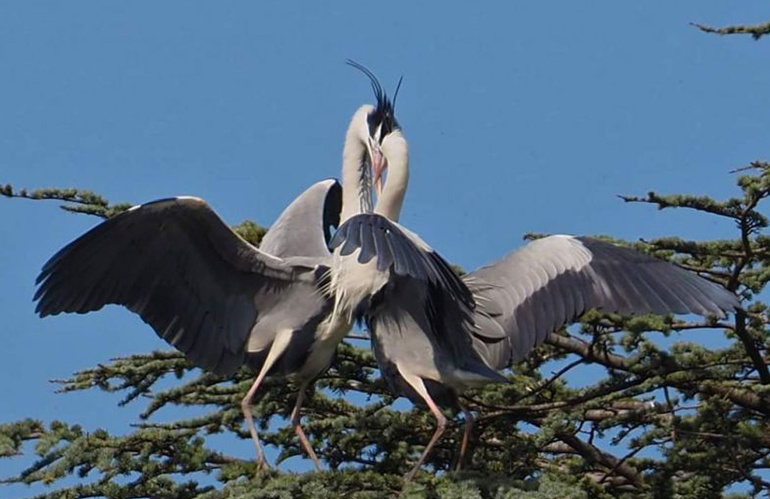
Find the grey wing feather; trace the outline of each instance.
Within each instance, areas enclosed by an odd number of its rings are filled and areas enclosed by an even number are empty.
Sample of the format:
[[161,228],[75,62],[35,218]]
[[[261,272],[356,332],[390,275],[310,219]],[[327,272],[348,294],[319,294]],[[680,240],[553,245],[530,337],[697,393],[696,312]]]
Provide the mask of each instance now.
[[340,255],[346,256],[351,254],[361,246],[361,235],[358,225],[351,231],[351,225],[343,224],[335,235],[335,239],[332,240],[332,244],[340,238],[344,238],[344,243],[340,251]]
[[407,277],[431,284],[470,310],[475,307],[473,295],[462,280],[454,272],[446,261],[417,236],[396,223],[378,214],[367,213],[355,215],[344,222],[330,243],[332,249],[342,246],[341,254],[346,255],[351,253],[356,249],[360,249],[358,259],[359,263],[368,263],[373,257],[378,257],[378,269],[383,270],[390,267],[398,276]]
[[495,337],[505,333],[507,341],[491,344],[483,344],[475,338],[475,347],[493,367],[502,368],[510,362],[520,360],[535,346],[543,341],[548,334],[573,321],[588,309],[599,308],[606,312],[624,314],[667,313],[710,315],[720,317],[740,307],[737,297],[726,289],[677,266],[632,250],[593,239],[559,235],[536,240],[492,264],[480,268],[464,277],[465,282],[474,294],[477,303],[476,322],[482,337]]
[[342,189],[339,183],[333,179],[328,179],[314,184],[294,200],[281,214],[265,235],[260,245],[262,251],[278,257],[295,256],[323,257],[329,255],[328,244],[331,238],[330,227],[338,227],[340,216],[342,197]]
[[291,295],[301,286],[310,292],[316,288],[315,270],[311,262],[293,265],[259,251],[234,233],[203,200],[195,198],[172,198],[137,206],[100,224],[62,249],[46,263],[37,279],[38,287],[34,299],[38,301],[36,311],[41,317],[67,312],[84,313],[101,309],[105,304],[121,304],[142,317],[160,336],[185,353],[196,365],[220,374],[230,375],[244,362],[246,338],[260,317],[279,304],[282,296]]
[[375,251],[377,255],[377,266],[378,270],[383,271],[387,270],[394,262],[394,257],[392,249],[391,250],[390,240],[387,236],[387,229],[383,230],[377,230],[373,231],[373,235],[375,246]]
[[364,220],[358,226],[360,234],[360,250],[358,258],[359,263],[368,263],[373,257],[377,255],[374,240],[374,228],[368,220]]

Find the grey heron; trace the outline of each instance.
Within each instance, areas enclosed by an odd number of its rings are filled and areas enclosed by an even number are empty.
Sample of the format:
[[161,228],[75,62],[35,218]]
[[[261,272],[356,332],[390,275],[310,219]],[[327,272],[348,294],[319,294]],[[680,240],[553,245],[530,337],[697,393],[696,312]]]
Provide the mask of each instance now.
[[596,308],[608,313],[633,314],[690,314],[722,316],[740,307],[737,297],[724,288],[682,268],[635,251],[590,238],[556,235],[533,241],[493,263],[484,266],[460,278],[453,274],[444,260],[419,237],[398,224],[401,205],[408,181],[408,150],[402,133],[397,128],[381,146],[386,158],[383,167],[389,171],[382,197],[391,196],[388,203],[379,198],[376,212],[355,215],[342,223],[330,245],[341,255],[347,255],[369,271],[368,283],[339,281],[336,296],[360,305],[348,305],[348,309],[362,309],[371,337],[372,347],[381,373],[394,393],[404,395],[414,402],[426,404],[437,420],[436,430],[405,480],[412,479],[446,428],[446,419],[440,407],[456,408],[465,412],[466,422],[458,460],[458,468],[467,447],[473,423],[473,415],[460,404],[458,396],[467,389],[508,380],[496,372],[510,365],[512,360],[520,360],[552,332],[578,319],[586,311]]
[[107,304],[121,304],[141,317],[158,335],[187,356],[194,365],[223,376],[231,376],[244,363],[258,374],[240,405],[257,453],[258,467],[265,465],[265,458],[252,417],[251,401],[265,376],[281,376],[300,385],[290,421],[303,448],[320,471],[321,465],[300,424],[300,411],[307,385],[330,366],[336,346],[350,329],[353,313],[328,294],[328,275],[336,260],[329,249],[330,227],[360,211],[372,211],[372,170],[382,170],[381,144],[395,120],[391,103],[374,83],[378,106],[364,105],[355,112],[348,127],[343,151],[342,190],[335,180],[320,181],[305,192],[286,209],[266,235],[259,250],[242,239],[227,226],[204,200],[192,197],[177,197],[141,204],[103,222],[63,248],[46,263],[37,279],[36,312],[42,317],[66,312],[85,313],[98,310]]

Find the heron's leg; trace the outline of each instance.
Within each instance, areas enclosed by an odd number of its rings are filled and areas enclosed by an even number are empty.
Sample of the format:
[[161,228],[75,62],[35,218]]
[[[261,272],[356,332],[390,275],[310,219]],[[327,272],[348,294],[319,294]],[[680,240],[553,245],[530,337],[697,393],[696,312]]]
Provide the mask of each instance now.
[[404,477],[405,483],[410,482],[418,471],[434,446],[445,430],[446,426],[446,418],[432,399],[429,394],[421,378],[417,376],[405,373],[399,369],[402,376],[415,390],[424,400],[437,420],[437,427],[432,437],[423,452],[421,456],[410,472]]
[[293,428],[299,439],[301,445],[305,451],[313,461],[317,471],[321,472],[323,469],[313,449],[300,424],[300,410],[309,381],[301,383],[295,405],[292,411],[291,418],[291,423]]
[[268,369],[267,370],[264,365],[254,382],[241,402],[241,406],[243,415],[251,436],[256,448],[257,456],[257,470],[261,469],[267,465],[263,449],[259,440],[256,428],[254,422],[251,407],[252,399],[264,377]]
[[257,469],[259,470],[268,466],[254,423],[251,407],[252,403],[252,399],[261,383],[277,359],[283,352],[288,344],[291,336],[291,331],[278,333],[275,338],[265,361],[254,382],[241,402],[242,412],[257,452]]
[[455,471],[460,471],[469,442],[471,434],[473,429],[474,419],[472,412],[470,411],[461,404],[459,404],[460,408],[463,412],[465,416],[464,430],[460,448],[459,457],[456,466]]

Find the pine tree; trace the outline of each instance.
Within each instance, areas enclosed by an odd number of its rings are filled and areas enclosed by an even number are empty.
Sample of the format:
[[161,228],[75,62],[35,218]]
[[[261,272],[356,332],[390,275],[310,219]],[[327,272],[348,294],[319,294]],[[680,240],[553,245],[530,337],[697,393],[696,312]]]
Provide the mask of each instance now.
[[[770,243],[766,200],[770,195],[770,163],[757,161],[738,172],[738,196],[722,201],[703,196],[649,194],[622,198],[628,203],[645,203],[661,209],[693,210],[706,217],[724,217],[736,222],[734,239],[695,242],[673,237],[630,243],[615,241],[689,268],[741,295],[746,309],[725,320],[646,316],[627,318],[587,311],[578,326],[560,330],[510,371],[511,385],[496,385],[468,395],[464,401],[478,416],[471,454],[463,472],[450,472],[464,424],[457,417],[430,457],[424,470],[404,491],[404,498],[519,498],[645,497],[718,498],[733,484],[750,483],[751,495],[770,494],[770,481],[763,472],[770,464],[770,368],[769,307],[758,298],[770,278]],[[402,476],[433,431],[434,419],[420,407],[407,412],[390,409],[393,399],[379,377],[370,351],[357,339],[343,342],[332,368],[318,380],[305,405],[306,431],[319,455],[329,468],[328,472],[299,474],[269,470],[256,473],[254,461],[231,457],[211,446],[209,436],[221,433],[248,440],[239,403],[254,376],[244,368],[229,380],[199,371],[175,350],[131,355],[76,373],[60,383],[61,391],[100,390],[123,393],[122,405],[149,400],[136,425],[119,435],[62,421],[25,420],[0,423],[0,459],[14,459],[25,442],[34,441],[37,461],[18,475],[0,477],[4,483],[42,483],[51,487],[45,498],[139,497],[215,499],[222,498],[375,498],[401,494]],[[263,441],[280,449],[280,460],[302,453],[291,428],[268,429],[268,420],[276,414],[286,417],[295,397],[294,387],[268,380],[259,392],[254,408]],[[16,190],[8,184],[0,189],[5,197],[64,200],[66,210],[106,218],[126,210],[129,204],[114,205],[95,194],[75,189]],[[709,330],[730,340],[726,347],[710,349],[696,343],[678,341],[664,347],[658,339],[685,330]],[[572,371],[589,364],[602,368],[603,378],[578,390],[565,381]],[[153,414],[169,405],[199,408],[198,416],[167,423],[153,422]],[[770,31],[768,24],[754,27],[699,28],[718,33],[751,33],[756,39]],[[235,228],[245,238],[257,246],[265,230],[250,221]],[[543,367],[557,359],[564,366],[554,374]],[[198,483],[201,472],[215,478],[215,486]],[[159,388],[160,380],[177,378],[172,388]]]

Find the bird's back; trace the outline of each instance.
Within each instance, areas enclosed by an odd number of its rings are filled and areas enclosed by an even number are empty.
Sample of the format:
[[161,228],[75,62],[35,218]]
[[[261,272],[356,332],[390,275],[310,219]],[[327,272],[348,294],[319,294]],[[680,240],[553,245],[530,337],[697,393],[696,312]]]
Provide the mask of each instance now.
[[447,297],[432,295],[431,287],[414,279],[399,277],[385,288],[366,319],[372,338],[372,348],[379,367],[391,389],[408,397],[414,402],[421,402],[420,398],[405,379],[403,374],[421,377],[432,396],[440,405],[453,406],[453,394],[469,387],[506,380],[486,365],[471,346],[472,321],[463,315],[461,308],[452,303],[446,303]]

